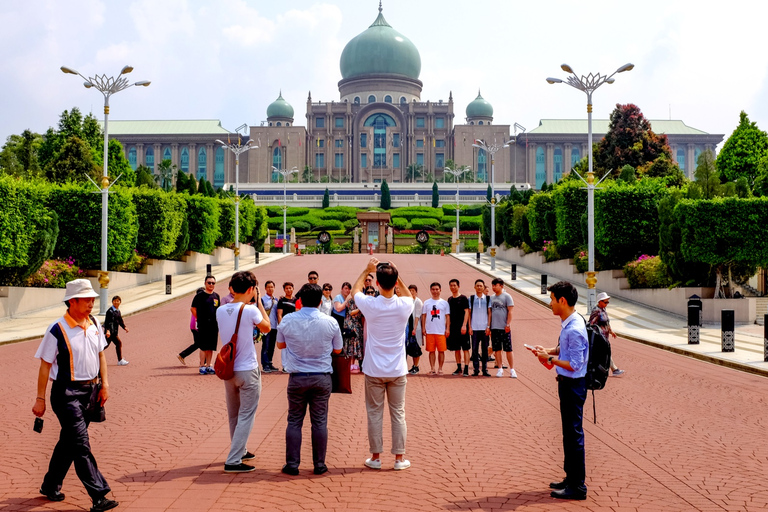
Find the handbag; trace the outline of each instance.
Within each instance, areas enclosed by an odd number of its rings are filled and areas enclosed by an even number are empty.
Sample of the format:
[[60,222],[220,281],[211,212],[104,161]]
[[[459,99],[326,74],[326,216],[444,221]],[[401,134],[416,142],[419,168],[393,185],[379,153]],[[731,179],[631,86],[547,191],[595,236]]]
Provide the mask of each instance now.
[[332,356],[332,366],[333,370],[332,377],[332,393],[341,393],[350,394],[352,393],[351,382],[351,375],[350,366],[353,359],[351,356],[345,356],[334,354]]
[[415,336],[408,334],[406,342],[406,354],[413,358],[420,357],[422,354],[422,350]]
[[230,380],[234,375],[234,362],[236,351],[236,346],[240,322],[245,305],[244,303],[240,306],[235,330],[229,343],[223,346],[217,355],[214,367],[215,374],[222,380]]

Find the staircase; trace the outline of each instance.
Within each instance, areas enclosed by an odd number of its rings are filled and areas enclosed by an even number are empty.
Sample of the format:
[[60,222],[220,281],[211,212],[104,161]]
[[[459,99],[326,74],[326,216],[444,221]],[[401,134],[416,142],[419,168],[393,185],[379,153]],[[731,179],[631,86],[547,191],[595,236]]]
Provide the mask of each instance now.
[[764,315],[768,313],[768,296],[761,297],[756,297],[756,312],[757,314],[756,323],[760,325],[764,325],[764,321],[765,317]]

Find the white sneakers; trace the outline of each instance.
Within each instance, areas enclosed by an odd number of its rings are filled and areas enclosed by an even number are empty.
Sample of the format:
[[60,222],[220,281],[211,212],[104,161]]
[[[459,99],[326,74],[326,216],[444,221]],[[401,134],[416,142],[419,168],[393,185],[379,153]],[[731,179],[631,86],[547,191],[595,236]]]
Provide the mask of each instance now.
[[504,373],[502,368],[499,368],[496,374],[496,377],[503,377]]
[[[410,461],[405,459],[401,460],[395,460],[394,466],[394,470],[398,471],[408,469],[411,465]],[[368,457],[364,463],[366,467],[373,469],[382,469],[381,460],[379,459],[374,460]]]
[[510,369],[510,377],[514,379],[517,378],[517,374],[515,370],[514,369]]
[[127,360],[123,359],[121,359],[118,363],[118,365],[123,366],[128,365],[129,363]]

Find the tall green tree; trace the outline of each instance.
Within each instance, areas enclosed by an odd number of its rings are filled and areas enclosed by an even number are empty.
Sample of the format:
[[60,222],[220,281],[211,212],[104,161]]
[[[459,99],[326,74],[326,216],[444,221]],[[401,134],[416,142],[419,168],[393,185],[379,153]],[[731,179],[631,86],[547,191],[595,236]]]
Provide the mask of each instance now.
[[438,208],[439,206],[439,193],[438,186],[436,182],[433,182],[432,193],[432,200],[431,204],[433,208]]
[[715,163],[715,158],[711,150],[706,150],[699,155],[697,162],[697,166],[694,172],[695,181],[689,184],[689,188],[698,191],[698,197],[707,200],[722,195],[722,188],[719,175]]
[[322,204],[322,208],[328,208],[330,205],[329,189],[326,187],[323,197]]
[[39,148],[42,141],[42,136],[27,129],[23,131],[21,135],[12,135],[7,138],[7,141],[0,151],[0,168],[4,174],[23,177],[35,177],[41,175],[41,170],[38,157]]
[[157,185],[151,170],[147,167],[143,165],[138,165],[136,173],[135,187],[156,188]]
[[650,122],[643,115],[639,107],[633,104],[617,104],[610,117],[609,129],[604,138],[597,144],[597,148],[593,155],[596,173],[601,177],[607,172],[611,172],[618,176],[623,165],[630,165],[637,169],[656,160],[659,156],[664,155],[671,161],[671,150],[668,144],[666,135],[658,135],[652,131]]
[[381,201],[380,205],[382,209],[387,210],[391,209],[391,199],[390,190],[388,185],[386,179],[382,181],[381,192]]
[[173,188],[175,166],[170,159],[164,159],[158,166],[158,173],[155,177],[161,187],[167,192]]
[[85,141],[76,136],[72,136],[64,143],[52,161],[48,162],[45,171],[46,178],[50,181],[58,183],[63,183],[68,181],[79,182],[87,181],[88,176],[99,184],[101,177],[99,168],[94,161],[90,149]]
[[406,182],[414,182],[421,178],[423,173],[423,168],[420,164],[413,163],[406,166],[406,174],[405,178]]
[[765,131],[759,129],[755,122],[751,122],[745,112],[741,111],[739,124],[732,134],[726,141],[716,160],[717,169],[723,182],[734,181],[743,175],[747,180],[749,185],[753,184],[758,174],[760,160],[768,154],[768,136]]

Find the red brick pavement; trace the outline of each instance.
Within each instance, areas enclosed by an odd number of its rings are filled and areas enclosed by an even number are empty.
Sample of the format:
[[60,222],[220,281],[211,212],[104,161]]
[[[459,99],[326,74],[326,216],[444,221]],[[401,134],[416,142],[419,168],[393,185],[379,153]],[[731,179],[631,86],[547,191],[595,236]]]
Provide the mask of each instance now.
[[[401,473],[392,470],[394,455],[383,454],[384,469],[378,472],[361,466],[368,453],[362,376],[355,376],[353,395],[333,395],[330,407],[329,474],[312,476],[307,420],[301,476],[289,478],[279,472],[283,462],[287,375],[265,374],[261,399],[249,447],[257,456],[253,474],[229,475],[221,472],[229,443],[222,383],[213,376],[198,376],[196,366],[180,367],[174,355],[191,341],[188,325],[189,297],[126,319],[131,331],[123,337],[128,366],[119,368],[109,348],[111,394],[105,423],[90,426],[93,451],[123,510],[485,510],[766,510],[768,495],[764,482],[768,466],[768,447],[765,443],[768,387],[766,379],[705,363],[620,339],[614,343],[615,358],[628,373],[623,379],[611,379],[606,389],[597,393],[598,423],[593,425],[590,401],[585,425],[589,498],[583,502],[558,502],[549,497],[548,482],[561,477],[562,450],[556,386],[552,375],[521,347],[524,342],[553,345],[560,326],[549,311],[513,292],[515,301],[513,341],[519,379],[410,376],[407,396],[408,456],[414,467]],[[4,391],[0,435],[4,463],[0,467],[0,510],[87,510],[91,504],[72,469],[65,483],[66,502],[50,504],[36,494],[59,430],[55,417],[49,410],[42,435],[31,430],[38,364],[33,358],[38,341],[0,347],[0,380]],[[304,283],[307,270],[314,269],[338,291],[343,280],[354,281],[367,256],[308,256],[280,261],[257,269],[258,279]],[[450,257],[393,256],[407,283],[416,283],[426,299],[429,282],[440,281],[447,293],[447,280],[457,276],[467,294],[478,273]],[[385,424],[385,445],[390,437]]]

